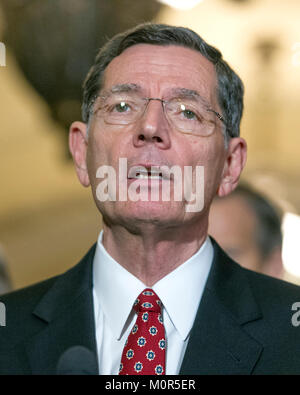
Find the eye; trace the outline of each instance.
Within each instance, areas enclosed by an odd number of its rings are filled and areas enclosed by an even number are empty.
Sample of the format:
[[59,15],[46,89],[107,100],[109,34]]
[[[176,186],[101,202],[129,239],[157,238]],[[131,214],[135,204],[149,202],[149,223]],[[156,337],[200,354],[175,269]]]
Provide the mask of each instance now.
[[185,117],[185,118],[189,119],[193,119],[197,118],[194,112],[190,110],[184,110],[182,111]]
[[199,118],[196,113],[192,110],[188,108],[187,108],[185,104],[180,104],[180,112],[183,116],[185,119],[190,120],[194,120],[199,121]]
[[118,103],[114,105],[114,106],[113,110],[118,111],[116,112],[122,113],[126,112],[130,110],[130,108],[129,104],[124,101],[122,101]]

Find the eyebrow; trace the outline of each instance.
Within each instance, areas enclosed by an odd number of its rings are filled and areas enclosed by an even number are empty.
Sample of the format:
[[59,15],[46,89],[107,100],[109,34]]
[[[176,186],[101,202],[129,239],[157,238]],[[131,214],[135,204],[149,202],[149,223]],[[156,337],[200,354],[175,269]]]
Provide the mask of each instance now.
[[[211,106],[209,102],[202,96],[201,96],[199,92],[195,90],[184,88],[174,88],[169,91],[168,96],[174,96],[178,98],[186,98],[194,100],[199,101],[207,107],[210,108]],[[119,93],[141,93],[143,89],[139,85],[132,83],[126,83],[124,84],[119,84],[115,85],[110,89],[102,92],[97,96],[104,99],[112,94]]]
[[104,91],[99,94],[99,97],[105,98],[111,94],[118,93],[126,93],[130,92],[138,93],[142,90],[140,86],[136,84],[132,83],[126,83],[124,84],[120,84],[114,85],[111,89]]
[[197,101],[199,101],[207,107],[211,107],[211,105],[203,96],[202,97],[198,91],[185,88],[175,88],[171,90],[171,93],[175,96],[179,98],[186,98],[191,99]]

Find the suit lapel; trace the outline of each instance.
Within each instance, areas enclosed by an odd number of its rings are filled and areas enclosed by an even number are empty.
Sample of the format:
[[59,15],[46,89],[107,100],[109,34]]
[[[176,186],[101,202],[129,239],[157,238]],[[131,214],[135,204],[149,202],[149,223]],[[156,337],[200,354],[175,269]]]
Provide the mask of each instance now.
[[92,289],[92,266],[95,249],[95,245],[82,260],[79,264],[58,278],[50,290],[44,296],[36,307],[33,313],[35,316],[44,321],[44,329],[26,341],[25,347],[33,374],[55,374],[57,363],[62,353],[72,346],[81,345],[96,353],[96,347],[94,317]]
[[213,240],[214,250],[214,260],[191,333],[189,341],[181,368],[180,374],[250,374],[254,367],[262,351],[262,345],[246,333],[246,324],[263,317],[254,299],[244,271],[225,254]]

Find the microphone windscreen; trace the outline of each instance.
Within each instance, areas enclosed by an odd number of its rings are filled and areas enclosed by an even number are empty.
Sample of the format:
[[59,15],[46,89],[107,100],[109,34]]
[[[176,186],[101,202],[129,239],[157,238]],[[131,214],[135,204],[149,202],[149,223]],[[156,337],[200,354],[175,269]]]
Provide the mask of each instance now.
[[95,375],[98,371],[98,367],[96,357],[94,353],[88,349],[82,346],[74,346],[65,351],[61,356],[58,362],[57,367],[57,375]]

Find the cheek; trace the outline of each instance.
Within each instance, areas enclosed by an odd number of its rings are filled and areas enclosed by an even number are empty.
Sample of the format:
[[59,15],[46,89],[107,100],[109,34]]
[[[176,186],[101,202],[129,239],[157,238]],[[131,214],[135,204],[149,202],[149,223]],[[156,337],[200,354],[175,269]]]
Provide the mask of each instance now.
[[193,161],[193,165],[200,165],[205,167],[205,171],[213,172],[217,173],[219,168],[221,168],[224,161],[224,144],[217,139],[201,138],[201,140],[193,139],[191,143],[186,151],[186,157],[191,161]]
[[[107,166],[111,167],[115,170],[115,174],[118,180],[119,168],[119,158],[129,157],[128,156],[125,151],[128,144],[124,139],[124,134],[119,134],[115,133],[105,134],[98,131],[97,132],[93,131],[94,133],[90,135],[90,138],[88,144],[87,160],[87,164],[89,176],[93,189],[97,188],[97,186],[101,180],[101,176],[99,179],[99,174],[102,174],[102,172],[98,173],[98,177],[96,177],[98,169],[102,166]],[[103,173],[107,175],[107,169],[102,169]]]
[[110,165],[109,160],[109,145],[107,139],[103,138],[100,134],[93,131],[89,136],[87,154],[87,167],[90,180],[91,184],[94,189],[99,181],[96,176],[98,168],[105,165]]
[[223,171],[223,169],[225,161],[225,149],[224,142],[222,136],[220,137],[222,138],[215,139],[213,143],[209,147],[206,152],[207,158],[207,164],[211,172],[218,178],[220,177]]
[[203,166],[204,170],[204,190],[205,198],[206,202],[210,202],[217,190],[221,182],[224,165],[225,157],[225,150],[223,142],[218,139],[207,139],[197,143],[192,146],[193,157],[196,166]]
[[116,147],[116,145],[110,136],[99,132],[93,131],[88,142],[88,157],[87,155],[88,162],[91,168],[95,168],[101,165],[112,165],[113,151]]

